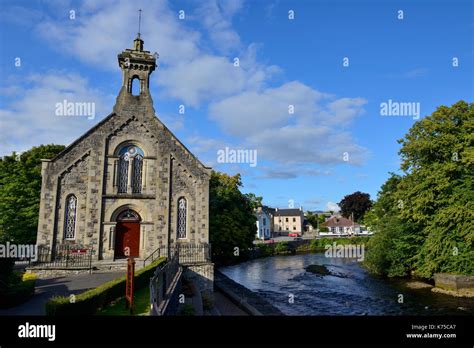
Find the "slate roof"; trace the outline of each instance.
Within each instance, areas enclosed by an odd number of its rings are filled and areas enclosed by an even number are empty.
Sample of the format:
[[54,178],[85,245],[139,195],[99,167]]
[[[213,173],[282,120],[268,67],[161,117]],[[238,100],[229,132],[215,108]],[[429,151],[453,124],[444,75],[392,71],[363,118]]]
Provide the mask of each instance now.
[[349,227],[354,225],[355,226],[360,226],[359,224],[355,223],[354,223],[350,220],[344,217],[333,217],[321,224],[321,226],[328,227]]
[[279,209],[275,211],[274,216],[300,216],[302,213],[303,212],[299,209]]

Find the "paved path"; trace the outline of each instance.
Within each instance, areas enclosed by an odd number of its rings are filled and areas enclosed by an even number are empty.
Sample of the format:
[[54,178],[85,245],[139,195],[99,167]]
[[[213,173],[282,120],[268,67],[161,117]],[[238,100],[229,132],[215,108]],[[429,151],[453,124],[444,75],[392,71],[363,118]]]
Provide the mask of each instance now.
[[45,304],[49,298],[55,295],[59,295],[68,296],[72,294],[76,294],[95,287],[106,282],[120,277],[124,275],[124,272],[109,272],[111,273],[80,274],[76,275],[62,276],[51,278],[37,279],[36,284],[35,293],[30,300],[16,307],[4,310],[0,310],[0,315],[45,315]]

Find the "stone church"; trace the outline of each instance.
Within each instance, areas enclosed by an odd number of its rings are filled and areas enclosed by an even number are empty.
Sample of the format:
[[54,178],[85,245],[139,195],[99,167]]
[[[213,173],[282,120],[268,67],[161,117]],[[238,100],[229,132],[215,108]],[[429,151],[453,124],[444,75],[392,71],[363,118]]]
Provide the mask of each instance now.
[[[203,165],[172,133],[155,115],[152,98],[149,90],[150,76],[156,67],[156,56],[143,49],[144,43],[139,34],[134,41],[134,49],[127,49],[118,55],[118,63],[122,71],[122,85],[112,113],[75,141],[53,159],[42,161],[42,183],[37,245],[52,248],[66,244],[93,246],[95,260],[116,260],[129,255],[143,260],[161,246],[166,248],[177,243],[199,244],[209,242],[209,184],[211,169]],[[134,83],[138,85],[139,93],[133,95]]]

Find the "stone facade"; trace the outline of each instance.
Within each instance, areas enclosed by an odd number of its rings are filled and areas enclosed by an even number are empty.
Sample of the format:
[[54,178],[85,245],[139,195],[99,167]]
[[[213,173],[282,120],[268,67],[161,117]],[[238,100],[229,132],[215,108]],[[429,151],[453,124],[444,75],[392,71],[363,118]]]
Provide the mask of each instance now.
[[[51,160],[43,160],[41,200],[37,244],[52,247],[68,243],[94,246],[96,259],[112,260],[117,257],[116,242],[118,218],[127,209],[139,215],[139,258],[144,258],[160,247],[181,243],[209,243],[209,192],[210,168],[204,166],[171,132],[155,115],[152,99],[149,90],[149,78],[156,66],[156,57],[143,50],[143,41],[138,37],[134,42],[134,47],[119,54],[118,59],[123,75],[122,86],[112,113]],[[119,151],[129,146],[140,149],[143,153],[139,170],[132,167],[132,161],[124,162]],[[177,235],[178,213],[178,200],[184,197],[186,201],[185,231],[179,240]],[[66,215],[71,215],[71,209],[65,206],[72,195],[76,198],[74,224],[69,223],[75,238],[66,238]],[[140,93],[136,96],[132,94],[132,83],[139,83]],[[127,172],[128,179],[121,174]]]

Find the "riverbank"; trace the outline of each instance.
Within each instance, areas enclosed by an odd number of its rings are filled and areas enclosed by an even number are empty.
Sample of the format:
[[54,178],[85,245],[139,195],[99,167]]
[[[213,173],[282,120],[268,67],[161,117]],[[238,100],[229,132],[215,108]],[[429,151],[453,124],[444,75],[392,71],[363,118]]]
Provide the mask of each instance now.
[[[335,244],[344,246],[349,244],[363,246],[367,250],[367,243],[371,237],[361,236],[356,237],[350,237],[322,238],[309,240],[289,241],[274,243],[263,243],[257,244],[256,249],[248,260],[241,260],[244,262],[264,257],[271,257],[285,255],[290,255],[314,253],[324,253],[327,249],[327,247]],[[445,275],[441,278],[445,279],[451,277],[463,279],[462,286],[456,285],[456,280],[451,280],[448,285],[445,280],[436,282],[436,273],[433,279],[423,279],[412,277],[406,283],[417,284],[425,288],[430,288],[432,292],[455,297],[459,297],[474,298],[474,277],[470,276],[456,275]],[[361,266],[368,270],[364,262],[361,262]],[[406,278],[390,278],[388,279],[402,280]],[[466,277],[471,280],[465,280]],[[434,287],[432,283],[435,283]]]
[[[235,265],[221,268],[220,271],[236,282],[262,297],[286,315],[453,315],[461,315],[474,314],[474,299],[457,297],[432,291],[433,285],[408,279],[385,278],[370,274],[366,269],[362,268],[360,262],[343,258],[326,258],[324,253],[307,253],[288,256],[276,256],[256,259]],[[309,273],[307,268],[312,265],[322,265],[328,269],[329,274]]]

